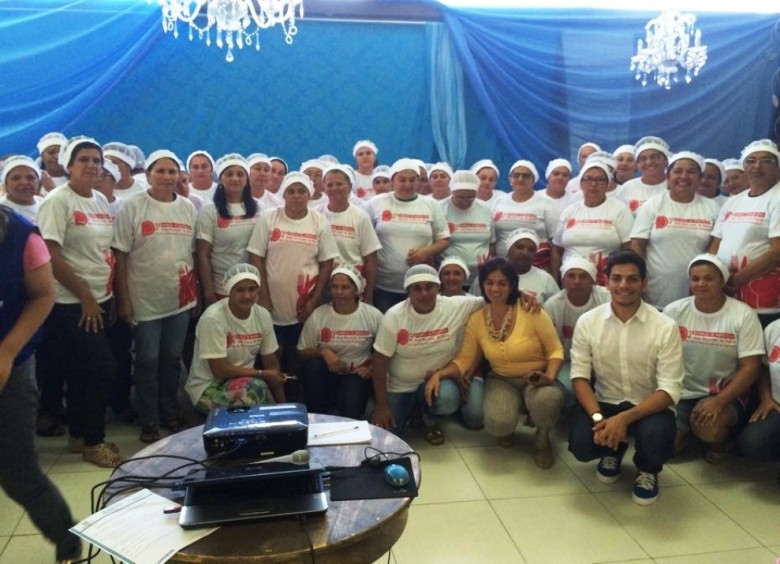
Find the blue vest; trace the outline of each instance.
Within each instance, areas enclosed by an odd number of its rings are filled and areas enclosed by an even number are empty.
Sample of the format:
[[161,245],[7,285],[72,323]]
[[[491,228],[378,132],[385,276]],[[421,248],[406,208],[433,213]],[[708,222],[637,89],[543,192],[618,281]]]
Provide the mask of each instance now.
[[[22,312],[28,296],[24,284],[24,270],[23,263],[25,246],[30,235],[37,231],[31,222],[11,211],[5,239],[0,246],[0,342],[10,332]],[[17,365],[26,360],[32,355],[43,331],[39,329],[36,333],[20,352],[13,365]]]

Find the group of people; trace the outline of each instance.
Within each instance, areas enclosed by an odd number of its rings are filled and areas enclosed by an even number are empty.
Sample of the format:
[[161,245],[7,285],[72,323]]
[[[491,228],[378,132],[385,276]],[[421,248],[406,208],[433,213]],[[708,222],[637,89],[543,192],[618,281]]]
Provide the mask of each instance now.
[[[1,261],[13,276],[3,278],[0,317],[0,418],[12,418],[21,431],[3,435],[28,455],[22,464],[0,464],[2,486],[27,507],[61,507],[52,488],[34,470],[33,429],[44,437],[63,433],[59,418],[65,401],[69,451],[98,466],[116,467],[124,458],[105,436],[106,408],[139,420],[141,441],[150,443],[184,426],[177,401],[183,359],[188,371],[184,388],[195,409],[205,414],[216,406],[287,401],[289,377],[296,375],[309,410],[363,418],[399,434],[418,423],[431,444],[443,444],[442,417],[455,416],[469,429],[485,429],[504,447],[512,447],[521,413],[534,428],[533,461],[543,470],[556,462],[549,436],[566,405],[573,409],[568,448],[581,461],[597,460],[597,478],[616,482],[630,434],[636,445],[633,500],[648,505],[658,497],[658,473],[693,437],[707,443],[707,461],[719,463],[734,437],[742,454],[766,461],[780,456],[780,152],[769,139],[750,142],[738,160],[719,162],[688,151],[672,152],[662,139],[649,136],[609,154],[590,142],[581,148],[578,174],[564,158],[547,164],[544,189],[535,163],[520,159],[508,170],[510,192],[495,190],[501,171],[489,160],[478,161],[467,171],[402,157],[390,166],[378,166],[376,145],[367,139],[354,144],[354,167],[323,154],[291,172],[282,158],[230,153],[217,159],[198,149],[183,160],[167,149],[144,156],[132,146],[52,133],[40,139],[40,161],[19,154],[4,159]],[[39,517],[32,517],[45,533],[70,520],[67,510]],[[57,527],[49,536],[65,553],[76,549]],[[36,376],[41,399],[37,422],[31,407],[37,403]]]

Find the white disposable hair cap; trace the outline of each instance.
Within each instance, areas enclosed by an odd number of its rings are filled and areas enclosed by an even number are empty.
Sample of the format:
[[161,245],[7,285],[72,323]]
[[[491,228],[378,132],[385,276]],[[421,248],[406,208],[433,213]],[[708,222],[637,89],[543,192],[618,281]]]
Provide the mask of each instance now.
[[37,144],[37,148],[40,154],[42,154],[46,148],[53,146],[63,146],[67,141],[67,137],[59,132],[49,132],[40,138]]
[[353,157],[355,157],[359,149],[364,147],[369,149],[373,152],[375,156],[378,155],[378,147],[371,141],[366,139],[357,141],[353,147],[352,151]]
[[270,167],[271,162],[269,156],[263,153],[253,153],[247,157],[247,162],[250,168],[256,164],[261,163],[267,164]]
[[750,154],[758,152],[767,152],[773,154],[778,162],[780,163],[780,151],[775,143],[769,139],[759,139],[748,144],[742,151],[740,160],[744,168],[745,160]]
[[286,174],[282,182],[279,191],[282,195],[291,185],[298,183],[303,184],[308,190],[310,195],[314,195],[314,187],[312,182],[306,174],[296,171]]
[[229,295],[233,287],[239,282],[243,280],[253,280],[259,287],[261,284],[260,277],[260,273],[258,269],[252,265],[247,263],[237,263],[228,269],[223,278],[223,285],[227,294]]
[[706,158],[708,159],[704,159],[705,165],[710,164],[714,166],[718,169],[720,176],[720,181],[719,185],[722,185],[726,177],[726,170],[722,162],[719,160],[711,158]]
[[355,285],[358,295],[362,295],[366,283],[361,273],[353,266],[344,264],[339,266],[332,271],[331,280],[335,275],[340,274],[347,276]]
[[32,169],[38,178],[39,180],[41,176],[41,172],[39,167],[35,160],[25,155],[12,155],[3,162],[2,169],[0,173],[0,184],[5,185],[7,175],[15,168],[22,166]]
[[572,168],[571,163],[567,159],[561,158],[557,158],[550,161],[547,166],[545,173],[545,178],[548,179],[556,168],[563,167],[567,169],[571,174]]
[[404,171],[411,171],[418,175],[419,175],[419,164],[417,164],[422,162],[416,159],[406,158],[401,158],[394,162],[389,171],[389,175],[391,179],[399,172]]
[[250,166],[247,160],[241,155],[237,153],[229,153],[219,158],[216,162],[214,168],[218,179],[225,170],[231,166],[240,166],[248,175],[249,173]]
[[616,156],[620,154],[627,153],[634,157],[635,149],[633,145],[628,144],[624,144],[616,148],[613,152],[613,156],[617,157]]
[[333,155],[329,154],[325,154],[320,156],[316,159],[322,162],[326,165],[330,165],[339,164],[339,162],[337,158]]
[[351,187],[355,181],[353,169],[347,165],[340,164],[336,163],[337,164],[332,164],[326,167],[323,173],[323,177],[332,172],[340,172],[346,176],[348,181]]
[[75,136],[67,141],[66,143],[61,146],[58,158],[59,164],[63,167],[67,167],[74,151],[80,144],[88,143],[100,147],[100,144],[93,138],[81,135],[79,136]]
[[616,167],[616,163],[614,159],[612,154],[606,151],[597,151],[592,153],[586,158],[586,162],[601,162],[605,164],[613,171],[614,171]]
[[673,163],[680,160],[685,159],[695,162],[701,172],[705,171],[704,170],[705,162],[704,158],[700,155],[694,152],[688,151],[682,151],[675,153],[669,158],[669,162],[667,167],[667,171],[671,170]]
[[437,272],[432,266],[424,264],[420,264],[410,267],[406,272],[404,278],[404,290],[408,289],[413,284],[424,282],[440,285],[440,280]]
[[133,168],[143,168],[146,158],[144,153],[139,146],[135,145],[128,145],[128,147],[132,152],[135,158],[135,164]]
[[538,234],[532,230],[524,228],[519,228],[514,230],[509,234],[506,245],[507,251],[518,241],[522,239],[528,239],[533,241],[538,251],[540,240]]
[[731,274],[726,264],[719,258],[715,255],[706,253],[695,256],[689,263],[688,268],[688,273],[696,262],[707,262],[716,267],[723,277],[724,282],[728,281]]
[[111,161],[106,159],[103,163],[103,169],[111,175],[115,182],[119,182],[121,178],[121,172],[116,164]]
[[428,170],[430,175],[435,171],[439,171],[443,172],[452,178],[453,174],[453,170],[449,164],[445,162],[437,162],[431,166]]
[[586,142],[581,145],[578,150],[578,156],[581,151],[586,148],[592,148],[596,151],[600,151],[601,147],[597,144],[593,142]]
[[317,159],[311,159],[304,161],[301,165],[299,169],[300,172],[304,172],[309,169],[313,169],[320,170],[321,172],[325,170],[326,166],[323,162]]
[[[602,171],[606,174],[608,181],[612,176],[612,172],[607,164],[599,160],[594,160],[590,161],[586,161],[582,168],[580,172],[580,179],[583,178],[586,171],[594,168],[598,169]],[[582,180],[579,181],[582,182]]]
[[206,157],[212,165],[212,170],[215,166],[215,161],[211,154],[205,150],[199,149],[192,152],[187,158],[186,163],[186,167],[189,172],[192,159],[196,156],[201,155]]
[[467,190],[475,192],[478,190],[479,184],[479,179],[475,173],[469,170],[456,170],[452,176],[449,184],[451,191],[463,190]]
[[533,163],[528,160],[522,159],[517,161],[511,166],[510,171],[510,176],[514,170],[519,167],[522,166],[529,169],[533,176],[534,183],[539,180],[539,174],[537,169]]
[[470,271],[464,261],[458,257],[452,256],[444,259],[441,263],[438,270],[439,275],[445,267],[451,265],[455,265],[460,267],[464,272],[467,279],[470,275]]
[[733,158],[724,159],[722,163],[725,170],[726,171],[734,170],[738,170],[744,172],[744,169],[740,160]]
[[496,174],[498,179],[500,172],[497,166],[489,159],[483,159],[477,161],[471,166],[470,170],[476,174],[481,170],[485,168],[489,168],[493,170]]
[[389,180],[391,177],[389,171],[389,169],[378,169],[378,168],[373,171],[371,179],[372,179],[372,183],[375,179],[380,178],[385,178]]
[[634,153],[636,158],[638,158],[640,154],[646,150],[655,150],[660,152],[665,155],[668,160],[671,151],[668,143],[659,137],[653,136],[646,136],[639,139],[634,146],[635,150]]
[[179,158],[172,151],[165,149],[161,149],[152,152],[147,158],[145,165],[145,170],[148,171],[153,166],[155,162],[161,159],[166,158],[171,160],[175,162],[180,171],[181,169],[181,162]]
[[589,261],[583,257],[575,256],[564,261],[561,267],[561,274],[563,278],[569,270],[578,269],[585,271],[590,276],[591,280],[595,282],[597,275],[596,267]]
[[131,169],[136,167],[136,156],[129,146],[120,142],[110,142],[102,146],[104,158],[112,157],[116,158],[128,165]]

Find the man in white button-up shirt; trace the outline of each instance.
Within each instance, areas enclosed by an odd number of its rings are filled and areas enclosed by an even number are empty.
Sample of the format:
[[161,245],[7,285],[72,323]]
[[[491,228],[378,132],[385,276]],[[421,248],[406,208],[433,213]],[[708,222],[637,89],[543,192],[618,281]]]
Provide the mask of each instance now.
[[627,446],[628,435],[634,436],[636,452],[633,461],[639,472],[634,485],[633,498],[640,505],[652,504],[658,497],[658,474],[667,460],[674,454],[675,418],[671,408],[679,400],[684,372],[681,340],[678,327],[673,320],[642,301],[642,295],[647,286],[645,261],[633,251],[618,251],[609,257],[606,270],[611,301],[582,315],[576,324],[571,350],[571,377],[573,390],[581,408],[577,410],[570,430],[569,449],[580,462],[600,459],[597,469],[597,478],[604,483],[615,483],[620,477],[620,465]]

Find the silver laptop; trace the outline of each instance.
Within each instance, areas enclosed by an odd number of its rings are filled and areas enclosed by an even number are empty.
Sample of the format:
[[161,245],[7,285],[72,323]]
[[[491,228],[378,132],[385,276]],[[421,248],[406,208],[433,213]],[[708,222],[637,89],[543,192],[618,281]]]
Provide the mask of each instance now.
[[320,465],[310,464],[301,465],[282,462],[271,462],[263,464],[244,465],[192,471],[181,484],[185,487],[185,497],[178,523],[185,528],[208,526],[276,517],[325,512],[328,507],[327,495],[324,491],[322,480],[323,469]]

